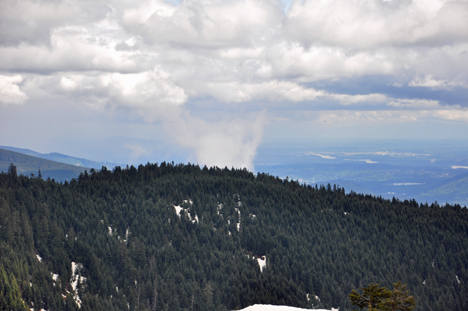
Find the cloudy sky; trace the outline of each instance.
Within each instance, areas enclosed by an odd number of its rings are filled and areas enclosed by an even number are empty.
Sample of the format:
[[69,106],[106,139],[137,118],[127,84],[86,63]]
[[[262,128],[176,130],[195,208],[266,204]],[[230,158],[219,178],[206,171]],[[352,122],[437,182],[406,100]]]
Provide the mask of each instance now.
[[[158,150],[160,158],[169,152],[177,152],[182,160],[211,165],[253,168],[257,147],[264,141],[358,138],[427,139],[468,139],[468,0],[267,0],[105,0],[2,0],[0,4],[0,144],[31,149],[41,152],[59,152],[103,161],[119,159],[134,163]],[[126,153],[123,159],[111,153]]]

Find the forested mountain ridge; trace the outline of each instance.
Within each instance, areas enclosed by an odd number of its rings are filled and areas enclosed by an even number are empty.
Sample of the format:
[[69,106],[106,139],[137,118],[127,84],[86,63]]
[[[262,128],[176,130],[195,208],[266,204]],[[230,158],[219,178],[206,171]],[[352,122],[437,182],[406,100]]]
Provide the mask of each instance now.
[[355,193],[345,194],[343,189],[331,186],[312,187],[262,174],[254,175],[246,170],[224,169],[162,163],[123,169],[119,167],[81,174],[78,179],[65,184],[17,175],[14,169],[0,175],[0,304],[21,310],[27,308],[54,310],[110,310],[230,310],[258,303],[351,310],[347,295],[350,291],[374,282],[389,287],[398,280],[406,283],[417,300],[417,310],[468,310],[468,210],[459,206],[420,205],[415,201],[391,201]]

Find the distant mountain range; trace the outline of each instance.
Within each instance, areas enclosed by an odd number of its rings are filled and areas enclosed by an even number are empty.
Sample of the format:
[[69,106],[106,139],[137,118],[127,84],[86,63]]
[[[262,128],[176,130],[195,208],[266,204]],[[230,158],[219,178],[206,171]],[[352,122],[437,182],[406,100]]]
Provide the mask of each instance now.
[[118,164],[112,163],[98,162],[66,155],[54,152],[52,153],[44,154],[28,149],[19,148],[7,146],[0,146],[1,149],[7,150],[31,156],[48,160],[67,164],[75,166],[91,168],[100,169],[104,166],[110,169]]
[[[29,176],[32,175],[38,177],[39,175],[39,170],[43,179],[48,179],[46,178],[54,179],[59,182],[62,181],[68,181],[77,177],[86,170],[90,171],[90,168],[81,166],[72,165],[55,161],[49,160],[35,156],[21,153],[0,148],[0,171],[7,172],[12,163],[16,166],[18,174]],[[19,150],[25,150],[24,148]]]

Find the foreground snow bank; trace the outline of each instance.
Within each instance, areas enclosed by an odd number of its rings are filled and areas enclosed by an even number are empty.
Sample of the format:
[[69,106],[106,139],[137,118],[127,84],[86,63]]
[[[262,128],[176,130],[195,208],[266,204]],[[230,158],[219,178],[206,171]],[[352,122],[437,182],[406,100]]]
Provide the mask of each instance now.
[[[309,309],[305,309],[287,306],[266,305],[262,305],[256,304],[257,305],[250,306],[244,309],[239,310],[242,311],[296,311],[307,310]],[[329,311],[331,310],[321,309],[314,309],[314,311]],[[334,310],[339,310],[337,309],[331,309]]]

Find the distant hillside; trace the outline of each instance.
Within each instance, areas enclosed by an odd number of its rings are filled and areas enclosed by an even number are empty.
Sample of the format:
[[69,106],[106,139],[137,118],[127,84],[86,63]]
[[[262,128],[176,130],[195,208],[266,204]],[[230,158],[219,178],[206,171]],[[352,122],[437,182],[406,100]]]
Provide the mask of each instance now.
[[466,174],[459,175],[451,179],[442,185],[426,193],[424,193],[416,198],[421,201],[426,201],[430,202],[436,200],[440,203],[449,203],[453,204],[455,202],[468,207],[468,173]]
[[7,172],[12,162],[16,166],[18,174],[29,176],[31,174],[38,175],[39,169],[41,172],[43,180],[49,178],[54,179],[58,182],[63,181],[68,181],[77,177],[86,170],[90,171],[90,168],[84,167],[80,167],[44,159],[16,152],[3,149],[0,149],[0,171]]
[[78,166],[90,168],[101,169],[103,165],[110,169],[116,165],[114,163],[110,163],[98,162],[66,155],[58,153],[52,153],[44,154],[28,149],[19,148],[7,146],[0,146],[1,149],[7,150],[36,157],[53,161],[68,164],[75,166]]

